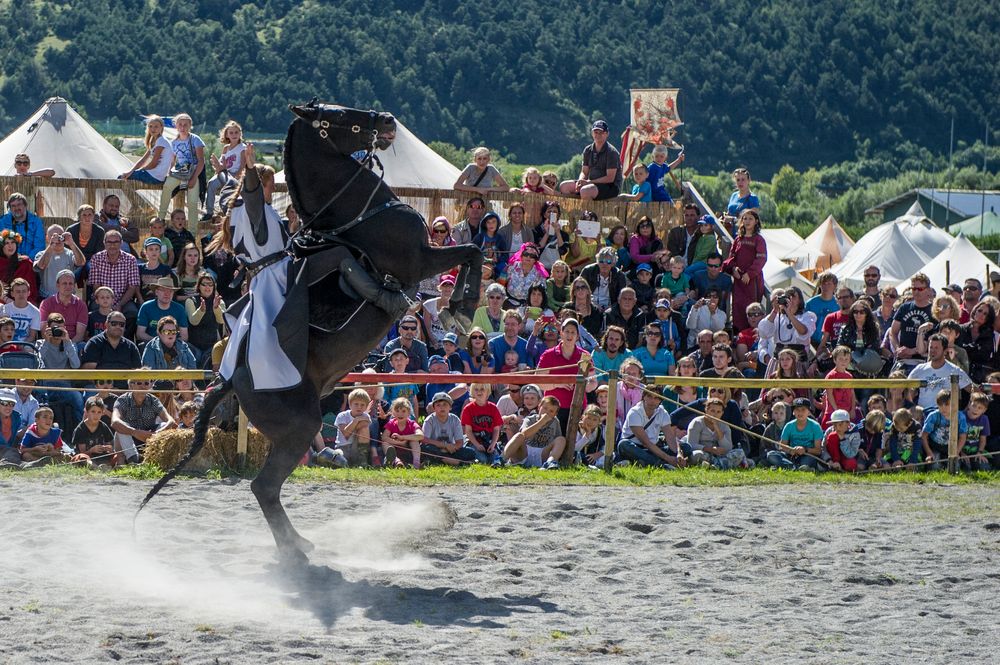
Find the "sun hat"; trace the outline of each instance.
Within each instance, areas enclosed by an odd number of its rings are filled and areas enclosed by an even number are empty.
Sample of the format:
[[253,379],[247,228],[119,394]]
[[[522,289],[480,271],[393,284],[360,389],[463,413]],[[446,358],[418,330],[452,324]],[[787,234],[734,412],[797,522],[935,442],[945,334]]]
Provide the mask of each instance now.
[[180,287],[175,285],[171,277],[162,277],[154,281],[152,285],[154,289],[159,288],[163,288],[176,291],[180,289]]

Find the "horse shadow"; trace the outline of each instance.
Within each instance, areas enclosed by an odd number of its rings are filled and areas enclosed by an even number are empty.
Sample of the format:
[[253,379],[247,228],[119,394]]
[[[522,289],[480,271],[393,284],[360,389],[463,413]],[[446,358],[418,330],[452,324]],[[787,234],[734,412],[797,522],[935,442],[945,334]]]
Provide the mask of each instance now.
[[429,588],[407,587],[371,582],[366,580],[350,581],[338,571],[324,565],[307,564],[292,567],[273,564],[266,579],[286,594],[288,607],[309,612],[329,631],[343,614],[360,608],[365,618],[403,625],[419,621],[425,625],[494,628],[505,627],[496,620],[520,614],[561,612],[556,604],[534,596],[522,596],[507,594],[500,596],[479,596],[469,591],[446,587]]

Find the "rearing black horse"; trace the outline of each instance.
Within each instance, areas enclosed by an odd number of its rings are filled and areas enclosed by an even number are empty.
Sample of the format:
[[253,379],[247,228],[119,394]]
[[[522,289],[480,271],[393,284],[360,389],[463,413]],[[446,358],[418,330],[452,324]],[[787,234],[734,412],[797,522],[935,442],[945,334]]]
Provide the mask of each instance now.
[[[478,297],[483,257],[480,249],[473,245],[430,247],[425,222],[420,213],[401,203],[379,176],[350,155],[388,146],[395,134],[395,119],[389,114],[314,103],[290,108],[296,116],[286,138],[284,159],[286,179],[295,208],[313,241],[341,243],[359,252],[379,282],[398,283],[403,290],[414,291],[421,280],[462,264],[460,283],[467,275],[469,291]],[[271,441],[270,453],[251,486],[271,530],[282,559],[302,562],[313,546],[294,529],[280,501],[280,489],[306,451],[322,424],[320,401],[382,339],[396,319],[390,313],[346,294],[335,272],[309,285],[309,321],[304,380],[292,389],[265,392],[253,390],[248,368],[241,362],[230,380],[209,390],[194,429],[194,439],[188,454],[151,489],[139,510],[203,447],[211,411],[233,389],[250,421]],[[456,290],[452,307],[457,308],[464,294],[461,283]],[[319,258],[323,249],[312,247]]]

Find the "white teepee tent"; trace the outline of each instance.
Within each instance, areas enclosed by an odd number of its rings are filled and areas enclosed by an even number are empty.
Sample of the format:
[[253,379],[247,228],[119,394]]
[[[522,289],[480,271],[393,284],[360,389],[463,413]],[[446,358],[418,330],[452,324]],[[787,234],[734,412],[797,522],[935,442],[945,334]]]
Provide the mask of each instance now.
[[[956,283],[960,285],[967,279],[975,278],[988,285],[990,271],[1000,272],[1000,267],[980,252],[964,234],[960,233],[948,246],[924,266],[914,272],[921,272],[929,277],[931,286],[938,290],[950,284]],[[912,275],[898,285],[901,290],[910,286]]]
[[895,286],[923,267],[930,261],[930,257],[909,241],[898,223],[885,223],[867,233],[855,244],[847,258],[830,269],[839,278],[840,282],[856,290],[864,287],[863,273],[867,267],[873,265],[878,266],[882,275],[881,286]]
[[[804,240],[805,246],[798,248],[795,252],[797,256],[796,266],[801,270],[810,270],[823,271],[844,260],[855,243],[831,214]],[[804,249],[805,259],[801,258]]]
[[[29,118],[0,142],[0,174],[14,175],[14,156],[23,152],[30,157],[33,169],[53,168],[56,177],[71,178],[114,179],[132,167],[132,161],[120,152],[102,136],[63,98],[55,97],[45,101]],[[85,199],[84,189],[42,187],[46,217],[74,218],[77,208]],[[97,203],[108,193],[114,191],[122,197],[123,212],[127,212],[129,205],[128,197],[115,190],[98,190]]]
[[905,214],[887,223],[896,224],[911,243],[930,257],[934,257],[950,245],[953,239],[950,234],[934,224],[924,213],[918,201],[916,201]]

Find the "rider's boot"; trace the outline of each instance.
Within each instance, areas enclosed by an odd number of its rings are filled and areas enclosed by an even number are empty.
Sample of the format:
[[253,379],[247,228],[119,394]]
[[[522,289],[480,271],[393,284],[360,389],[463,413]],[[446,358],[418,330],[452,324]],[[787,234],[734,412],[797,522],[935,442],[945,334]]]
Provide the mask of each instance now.
[[387,289],[377,283],[354,258],[346,258],[341,263],[340,268],[342,276],[349,286],[362,298],[389,313],[394,320],[403,316],[411,305],[411,301],[403,292]]

